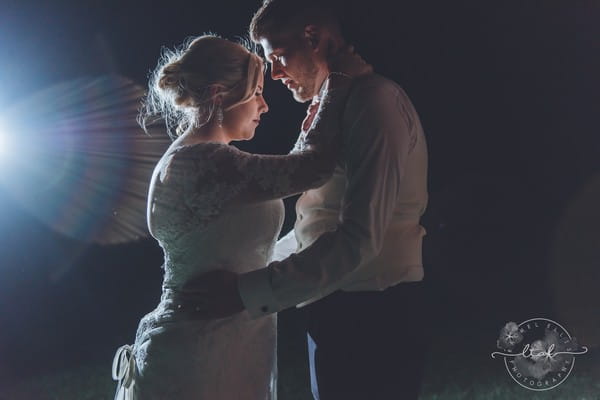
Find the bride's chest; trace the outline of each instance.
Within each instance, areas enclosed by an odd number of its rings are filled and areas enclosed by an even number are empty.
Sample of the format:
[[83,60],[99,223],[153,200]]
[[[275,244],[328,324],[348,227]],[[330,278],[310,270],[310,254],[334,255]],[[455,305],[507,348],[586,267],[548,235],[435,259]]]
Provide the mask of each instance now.
[[229,218],[232,222],[229,224],[235,226],[241,236],[246,237],[248,235],[268,237],[278,234],[283,224],[285,215],[285,208],[282,200],[276,199],[239,207],[227,213]]

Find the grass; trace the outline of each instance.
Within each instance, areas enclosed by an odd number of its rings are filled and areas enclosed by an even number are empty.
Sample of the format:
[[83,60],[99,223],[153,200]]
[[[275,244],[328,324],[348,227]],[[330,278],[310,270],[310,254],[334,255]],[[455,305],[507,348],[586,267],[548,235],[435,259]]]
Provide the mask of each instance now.
[[[446,336],[437,337],[429,355],[424,384],[420,400],[593,400],[600,400],[600,354],[598,350],[577,357],[573,372],[566,381],[556,388],[545,392],[534,392],[521,387],[508,376],[501,359],[491,359],[490,354],[493,349],[494,339],[493,334],[488,342],[481,334],[470,336],[458,330],[451,334],[446,330]],[[115,384],[110,377],[111,355],[105,359],[68,369],[49,372],[39,375],[1,383],[0,390],[0,400],[110,400],[114,397]],[[280,345],[280,367],[279,400],[306,400],[311,399],[308,383],[308,378],[302,334],[284,319]],[[290,329],[295,333],[288,333],[286,329]]]

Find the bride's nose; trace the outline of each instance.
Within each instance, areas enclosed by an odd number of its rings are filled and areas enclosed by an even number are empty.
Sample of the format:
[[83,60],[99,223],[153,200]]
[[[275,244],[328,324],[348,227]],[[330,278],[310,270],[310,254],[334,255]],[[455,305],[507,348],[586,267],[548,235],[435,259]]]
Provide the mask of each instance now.
[[259,111],[261,114],[264,113],[268,112],[269,108],[267,103],[263,96],[260,96],[260,102]]

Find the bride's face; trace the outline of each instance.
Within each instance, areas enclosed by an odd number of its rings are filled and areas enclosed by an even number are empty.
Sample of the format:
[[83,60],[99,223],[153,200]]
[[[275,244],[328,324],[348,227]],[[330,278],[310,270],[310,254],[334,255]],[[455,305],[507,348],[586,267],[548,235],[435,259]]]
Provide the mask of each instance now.
[[230,140],[234,141],[241,140],[249,140],[254,136],[255,130],[259,124],[261,115],[268,111],[268,105],[263,97],[264,75],[259,73],[258,83],[254,95],[246,102],[238,105],[224,113],[223,126],[224,130],[228,135]]

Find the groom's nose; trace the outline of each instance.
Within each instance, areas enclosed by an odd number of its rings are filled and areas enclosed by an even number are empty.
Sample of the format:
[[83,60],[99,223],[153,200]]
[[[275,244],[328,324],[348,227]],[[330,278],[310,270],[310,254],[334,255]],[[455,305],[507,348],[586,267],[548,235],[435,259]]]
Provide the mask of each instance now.
[[279,62],[276,61],[271,64],[271,78],[274,80],[282,79],[286,76],[284,70]]

